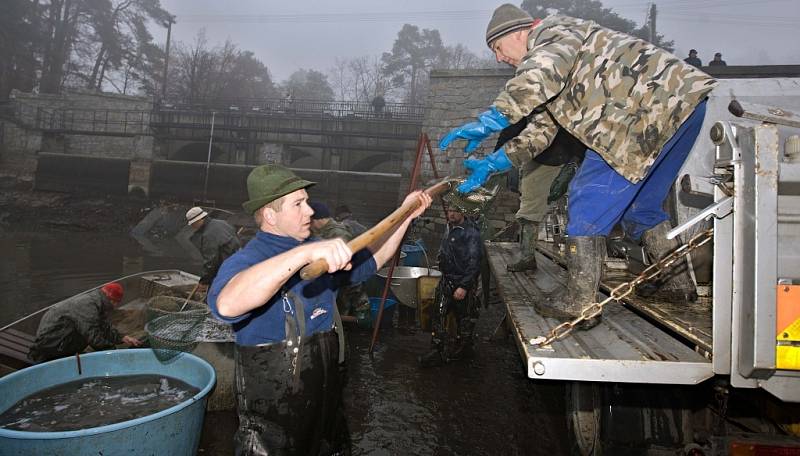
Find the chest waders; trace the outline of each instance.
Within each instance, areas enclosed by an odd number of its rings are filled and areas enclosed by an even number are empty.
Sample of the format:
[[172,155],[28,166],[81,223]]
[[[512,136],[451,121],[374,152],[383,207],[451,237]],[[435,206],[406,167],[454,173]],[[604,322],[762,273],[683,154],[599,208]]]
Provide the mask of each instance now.
[[284,341],[255,346],[236,345],[235,357],[237,410],[240,422],[235,438],[236,455],[317,455],[336,454],[349,444],[341,403],[342,380],[339,369],[340,346],[344,345],[338,334],[341,330],[340,318],[335,314],[336,330],[305,336],[305,319],[302,301],[290,292],[282,291],[282,302],[285,318],[286,337]]
[[[432,310],[431,320],[432,326],[431,351],[420,357],[419,361],[423,367],[430,367],[440,365],[448,361],[459,359],[468,355],[472,349],[474,328],[476,323],[478,310],[476,305],[475,284],[468,288],[466,295],[463,300],[456,300],[451,296],[458,287],[444,277],[438,284],[435,294],[435,305]],[[447,322],[449,313],[453,314],[456,324],[456,338],[451,345],[447,329]]]

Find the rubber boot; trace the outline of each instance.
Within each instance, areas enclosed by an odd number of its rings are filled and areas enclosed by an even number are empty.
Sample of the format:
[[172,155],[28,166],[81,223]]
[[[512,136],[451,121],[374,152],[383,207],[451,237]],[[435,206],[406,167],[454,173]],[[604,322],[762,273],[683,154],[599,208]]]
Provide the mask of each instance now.
[[539,223],[529,221],[524,219],[520,219],[520,238],[521,256],[520,260],[515,263],[507,265],[507,271],[514,272],[531,271],[536,270],[537,266],[535,255],[536,249],[536,242],[539,230]]
[[[661,299],[681,303],[695,302],[698,297],[695,284],[689,273],[689,262],[684,258],[656,277],[653,281],[645,283],[637,287],[636,293],[640,296]],[[664,221],[644,233],[642,237],[642,242],[649,259],[654,263],[671,253],[681,245],[681,241],[677,239],[667,239],[667,234],[672,227],[669,221]]]
[[[534,303],[534,307],[541,316],[564,320],[571,320],[577,318],[585,307],[597,301],[597,295],[606,253],[606,236],[569,236],[566,243],[568,280],[566,288],[558,291]],[[581,329],[589,329],[600,323],[600,316],[585,321],[578,327]]]
[[433,343],[433,348],[429,352],[424,355],[420,356],[418,359],[419,364],[423,367],[434,367],[443,365],[445,362],[445,358],[443,352],[443,348],[441,344]]

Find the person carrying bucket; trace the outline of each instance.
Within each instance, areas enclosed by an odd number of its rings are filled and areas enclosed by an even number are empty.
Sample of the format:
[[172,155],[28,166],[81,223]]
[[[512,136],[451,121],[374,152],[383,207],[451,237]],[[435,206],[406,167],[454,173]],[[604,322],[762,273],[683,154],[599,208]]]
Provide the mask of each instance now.
[[[440,365],[450,360],[459,359],[472,354],[474,329],[477,316],[477,302],[476,291],[482,256],[482,244],[479,230],[476,225],[454,206],[449,206],[446,211],[447,225],[439,251],[439,267],[443,275],[436,290],[433,312],[431,318],[433,330],[431,341],[432,349],[418,360],[423,367],[430,367]],[[450,312],[454,314],[457,326],[457,337],[454,346],[449,346],[446,324]]]
[[[390,259],[399,246],[410,222],[430,206],[431,197],[421,192],[413,192],[406,197],[406,203],[419,202],[418,207],[390,233],[382,245],[353,252],[342,239],[310,241],[312,208],[308,205],[307,188],[315,184],[297,176],[289,169],[276,165],[264,165],[254,169],[247,178],[248,199],[243,208],[254,216],[260,230],[254,239],[223,263],[209,291],[208,302],[213,314],[222,321],[232,324],[236,335],[235,368],[237,406],[239,425],[236,435],[236,454],[247,455],[290,454],[328,454],[347,450],[346,428],[341,407],[341,374],[337,360],[340,355],[335,300],[338,286],[365,281]],[[304,281],[299,274],[304,265],[323,259],[328,265],[327,272],[314,279]]]

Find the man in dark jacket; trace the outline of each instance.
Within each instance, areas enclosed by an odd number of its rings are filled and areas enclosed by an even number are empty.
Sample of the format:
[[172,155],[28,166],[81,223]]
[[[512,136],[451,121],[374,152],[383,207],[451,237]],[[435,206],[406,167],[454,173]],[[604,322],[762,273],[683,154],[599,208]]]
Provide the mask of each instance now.
[[335,219],[345,225],[352,234],[354,238],[367,231],[366,227],[354,218],[350,209],[347,205],[339,205],[335,211]]
[[[476,294],[477,280],[480,270],[482,251],[482,244],[479,230],[475,224],[456,208],[451,205],[446,212],[448,222],[439,251],[439,267],[443,276],[436,290],[434,313],[432,320],[433,332],[431,341],[432,350],[420,358],[420,363],[425,367],[440,365],[449,360],[458,359],[471,353],[473,333],[477,316]],[[448,347],[447,341],[446,322],[450,311],[454,313],[457,324],[457,341],[453,347]]]
[[141,346],[140,340],[129,336],[123,336],[111,326],[108,317],[109,312],[119,306],[123,295],[123,287],[117,283],[110,283],[98,289],[71,298],[58,303],[45,313],[40,323],[34,344],[29,353],[29,357],[36,362],[42,362],[74,355],[83,351],[89,346],[96,350],[110,349],[122,343],[132,346]]
[[203,271],[199,283],[207,287],[212,282],[224,260],[240,249],[241,244],[234,228],[226,222],[208,217],[208,213],[199,207],[193,207],[186,213],[187,224],[196,230],[189,239],[201,253],[203,260]]
[[698,53],[695,49],[691,49],[688,57],[684,59],[684,62],[693,66],[698,67],[698,68],[702,66],[702,62],[701,61],[698,57]]
[[727,63],[723,60],[722,59],[722,54],[718,52],[714,54],[714,59],[709,62],[709,66],[727,66]]

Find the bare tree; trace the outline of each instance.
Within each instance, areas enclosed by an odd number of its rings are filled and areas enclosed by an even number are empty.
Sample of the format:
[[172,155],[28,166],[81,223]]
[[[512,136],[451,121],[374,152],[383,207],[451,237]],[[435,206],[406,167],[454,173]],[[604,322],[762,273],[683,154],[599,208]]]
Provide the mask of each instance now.
[[252,52],[239,50],[236,45],[229,41],[216,48],[209,48],[204,30],[200,30],[191,45],[176,44],[176,57],[170,73],[169,97],[185,101],[193,101],[205,98],[260,98],[273,97],[278,95],[267,67],[253,56]]

